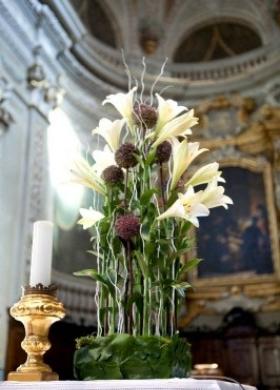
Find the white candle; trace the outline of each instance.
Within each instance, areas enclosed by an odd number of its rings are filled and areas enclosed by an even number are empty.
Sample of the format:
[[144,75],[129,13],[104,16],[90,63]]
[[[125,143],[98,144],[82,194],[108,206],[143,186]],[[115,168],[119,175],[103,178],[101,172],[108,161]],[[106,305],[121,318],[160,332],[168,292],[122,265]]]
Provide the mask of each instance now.
[[53,223],[49,221],[36,221],[33,226],[33,238],[31,259],[30,278],[30,286],[35,286],[40,283],[45,286],[49,286],[51,282],[52,251],[53,241]]

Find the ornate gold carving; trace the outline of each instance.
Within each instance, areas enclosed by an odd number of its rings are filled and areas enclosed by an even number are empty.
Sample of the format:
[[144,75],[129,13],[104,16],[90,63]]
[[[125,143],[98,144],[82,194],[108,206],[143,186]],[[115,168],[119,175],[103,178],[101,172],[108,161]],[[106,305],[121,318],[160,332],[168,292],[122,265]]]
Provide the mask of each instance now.
[[[49,327],[55,322],[61,319],[65,316],[65,311],[62,304],[57,299],[54,294],[54,289],[41,286],[37,286],[34,288],[28,287],[24,290],[29,292],[24,293],[20,300],[11,308],[10,313],[15,319],[23,323],[25,330],[25,337],[21,345],[27,354],[27,358],[26,362],[18,367],[16,372],[9,373],[8,380],[26,381],[47,380],[57,380],[58,376],[43,360],[43,356],[46,351],[50,349],[51,345],[48,339]],[[47,291],[49,288],[49,294]]]
[[212,100],[208,100],[201,103],[196,109],[196,114],[199,118],[200,122],[199,126],[205,128],[208,123],[208,116],[211,111],[224,110],[232,108],[235,108],[238,121],[239,125],[245,125],[249,123],[251,116],[256,109],[257,106],[255,100],[251,97],[242,97],[239,95],[235,95],[230,97],[222,96],[217,97]]
[[[201,119],[201,127],[205,127],[209,123],[208,115],[211,110],[219,110],[233,107],[237,109],[238,122],[242,128],[237,135],[220,138],[202,139],[201,142],[202,146],[211,149],[216,149],[228,146],[233,146],[242,152],[254,155],[265,153],[272,157],[273,163],[280,167],[280,155],[279,151],[280,129],[280,107],[276,107],[264,105],[257,109],[255,101],[249,97],[245,97],[235,96],[230,99],[226,97],[219,97],[213,100],[202,103],[198,108],[198,115]],[[278,145],[276,142],[278,139]],[[252,117],[253,112],[254,116]]]

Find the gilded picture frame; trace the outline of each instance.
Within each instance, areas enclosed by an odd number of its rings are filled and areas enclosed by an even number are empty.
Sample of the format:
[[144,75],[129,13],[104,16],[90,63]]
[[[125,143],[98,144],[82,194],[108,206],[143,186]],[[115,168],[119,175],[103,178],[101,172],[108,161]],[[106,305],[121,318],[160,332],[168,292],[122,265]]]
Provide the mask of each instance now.
[[[228,264],[230,264],[230,254],[227,256],[226,249],[235,245],[235,253],[239,259],[240,264],[236,268],[228,269],[226,272],[217,266],[214,272],[209,271],[213,265],[210,260],[217,261],[213,256],[215,245],[213,243],[216,230],[208,224],[208,243],[212,243],[211,249],[206,247],[206,251],[199,250],[199,238],[203,237],[203,221],[200,228],[196,232],[196,241],[195,250],[193,254],[198,257],[204,257],[202,264],[194,273],[192,277],[192,283],[194,287],[194,296],[196,288],[213,287],[250,285],[275,282],[280,280],[280,267],[279,246],[277,221],[274,197],[271,165],[267,162],[254,159],[244,158],[240,159],[234,158],[219,161],[221,166],[226,172],[226,168],[232,168],[231,172],[243,170],[245,174],[248,171],[248,177],[253,173],[253,180],[251,179],[251,186],[259,186],[263,185],[263,199],[259,196],[258,200],[261,206],[257,206],[258,210],[262,212],[263,216],[266,220],[267,237],[263,234],[269,241],[270,254],[266,253],[268,262],[271,255],[271,266],[263,263],[258,270],[254,269],[254,264],[248,265],[250,259],[243,257],[251,253],[256,243],[252,241],[250,245],[247,242],[253,233],[257,235],[258,229],[253,227],[256,222],[256,216],[245,207],[251,207],[248,200],[248,205],[244,204],[244,198],[240,192],[240,199],[233,199],[234,204],[229,211],[223,210],[219,217],[221,222],[220,231],[221,243],[223,236],[223,229],[226,229],[226,221],[235,214],[237,219],[242,217],[243,224],[245,227],[238,232],[238,227],[235,227],[235,242],[228,244],[228,246],[220,244],[218,249],[221,253],[224,247],[224,258],[217,252],[221,259],[229,259]],[[243,192],[246,188],[246,182],[241,187]],[[240,211],[240,203],[243,202],[243,211]],[[227,262],[220,261],[221,267]],[[262,241],[263,248],[265,246],[264,240]],[[243,268],[242,261],[246,262]],[[207,218],[211,222],[211,216]],[[256,253],[255,260],[257,260],[257,250]],[[224,235],[224,242],[227,240]],[[246,174],[242,176],[246,179]],[[251,188],[251,193],[255,192]],[[239,253],[237,250],[239,245]]]

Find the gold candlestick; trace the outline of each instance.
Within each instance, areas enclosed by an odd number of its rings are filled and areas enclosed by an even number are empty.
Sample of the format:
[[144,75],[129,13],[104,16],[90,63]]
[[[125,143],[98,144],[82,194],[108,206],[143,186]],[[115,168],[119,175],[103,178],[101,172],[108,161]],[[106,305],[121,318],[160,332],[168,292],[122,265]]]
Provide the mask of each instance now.
[[52,371],[51,367],[43,362],[43,356],[47,350],[51,349],[51,344],[48,339],[49,328],[55,322],[61,319],[65,316],[65,310],[63,306],[56,297],[56,287],[52,285],[48,287],[39,284],[34,287],[29,286],[24,288],[22,297],[10,310],[11,316],[17,320],[23,323],[25,330],[25,337],[21,344],[22,348],[27,354],[27,358],[26,362],[18,367],[16,371],[8,373],[8,380],[13,381],[35,381],[58,380],[58,375]]

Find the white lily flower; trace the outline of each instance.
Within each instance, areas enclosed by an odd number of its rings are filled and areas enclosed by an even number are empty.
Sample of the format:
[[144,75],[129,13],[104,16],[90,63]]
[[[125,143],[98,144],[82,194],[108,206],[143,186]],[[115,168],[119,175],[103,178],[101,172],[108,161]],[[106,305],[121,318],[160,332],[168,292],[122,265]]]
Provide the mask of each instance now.
[[224,178],[221,177],[222,172],[218,170],[220,165],[216,162],[205,165],[200,168],[199,168],[185,185],[185,187],[189,186],[190,185],[195,186],[203,184],[207,184],[214,179],[221,182],[225,182]]
[[200,195],[200,200],[208,209],[222,206],[226,209],[228,209],[228,204],[233,204],[233,202],[231,198],[223,194],[225,190],[223,186],[218,186],[217,184],[217,180],[213,180],[207,185],[206,189],[202,191],[202,190],[197,193]]
[[106,118],[102,118],[99,122],[99,126],[95,129],[92,132],[93,135],[98,134],[104,138],[107,143],[114,152],[119,148],[120,139],[120,135],[125,121],[124,119],[120,119],[113,121],[110,120]]
[[127,93],[120,93],[109,95],[106,98],[102,103],[103,105],[109,103],[113,105],[126,121],[130,129],[132,128],[133,124],[133,112],[134,98],[134,94],[137,89],[136,85]]
[[172,151],[173,165],[172,174],[171,187],[170,185],[171,190],[175,188],[178,182],[182,175],[186,170],[195,158],[199,156],[202,153],[208,150],[204,148],[199,149],[199,142],[189,143],[188,144],[187,140],[180,142],[176,139],[172,139]]
[[156,95],[158,102],[158,107],[157,109],[158,113],[158,117],[156,126],[155,131],[157,132],[168,122],[184,111],[188,110],[187,109],[186,107],[177,105],[177,102],[171,99],[166,100],[162,98],[159,94],[156,94]]
[[174,218],[181,218],[191,222],[194,226],[198,227],[199,225],[198,217],[203,217],[209,215],[209,209],[205,205],[201,203],[200,198],[200,193],[195,193],[193,187],[190,185],[185,194],[178,194],[178,199],[174,202],[172,206],[159,216],[158,215],[157,220],[161,220],[167,218],[173,217]]
[[88,209],[82,208],[80,209],[80,213],[82,217],[77,223],[81,225],[82,225],[84,230],[89,228],[96,224],[99,221],[104,218],[104,215],[100,212],[95,210],[91,207]]
[[99,177],[100,177],[103,171],[108,167],[113,165],[117,165],[115,159],[115,155],[110,149],[107,144],[102,152],[102,150],[95,150],[92,154],[92,156],[95,161],[95,163],[92,168],[96,173]]
[[155,147],[162,143],[163,141],[168,140],[174,137],[190,135],[192,132],[190,128],[198,123],[198,118],[194,116],[194,110],[192,109],[186,113],[179,116],[168,122],[157,132],[150,133],[157,138],[156,139],[152,146]]
[[75,160],[72,168],[71,171],[72,176],[71,181],[85,186],[94,190],[99,193],[104,194],[105,194],[105,188],[102,180],[96,174],[92,166],[90,166],[88,162],[82,157],[80,157]]

